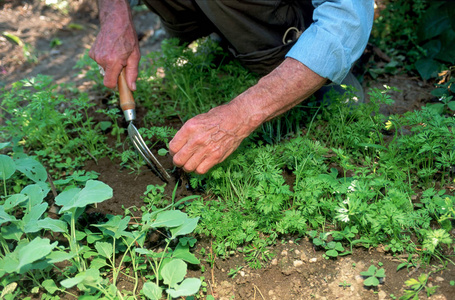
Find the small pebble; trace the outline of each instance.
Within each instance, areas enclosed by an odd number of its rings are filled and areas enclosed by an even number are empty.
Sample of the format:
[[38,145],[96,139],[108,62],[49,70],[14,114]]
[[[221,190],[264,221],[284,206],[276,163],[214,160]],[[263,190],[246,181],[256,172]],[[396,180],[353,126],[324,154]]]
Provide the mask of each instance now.
[[277,258],[274,258],[273,260],[272,258],[271,265],[277,265],[278,263],[278,262]]
[[444,281],[444,278],[443,278],[439,276],[438,275],[435,279],[436,282],[440,282]]
[[317,262],[317,258],[311,258],[309,261],[310,263],[314,263]]
[[295,260],[293,263],[294,267],[299,267],[303,265],[304,264],[303,261],[299,260]]
[[381,291],[378,292],[378,299],[381,300],[385,300],[387,298],[387,294],[386,292],[381,290]]
[[281,253],[282,256],[287,256],[288,254],[287,250],[283,250]]

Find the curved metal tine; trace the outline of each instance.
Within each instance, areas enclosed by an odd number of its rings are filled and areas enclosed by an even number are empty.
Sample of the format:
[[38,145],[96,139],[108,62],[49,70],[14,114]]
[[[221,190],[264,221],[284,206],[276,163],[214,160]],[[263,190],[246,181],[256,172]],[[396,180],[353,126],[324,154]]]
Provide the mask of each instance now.
[[[154,156],[149,149],[139,133],[133,124],[128,125],[128,133],[132,140],[135,147],[145,160],[153,169],[164,181],[168,181],[171,178],[164,168]],[[158,168],[159,170],[155,169]]]
[[161,176],[160,171],[159,173],[155,166],[149,159],[147,155],[145,154],[143,149],[138,141],[136,136],[131,136],[133,137],[130,137],[134,147],[136,150],[143,158],[153,170],[156,173],[160,176]]

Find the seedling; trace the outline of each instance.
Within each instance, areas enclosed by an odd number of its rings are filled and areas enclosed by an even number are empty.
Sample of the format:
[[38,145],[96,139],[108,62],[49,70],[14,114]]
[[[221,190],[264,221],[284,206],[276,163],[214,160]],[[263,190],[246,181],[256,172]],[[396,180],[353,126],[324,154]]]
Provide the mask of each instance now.
[[311,232],[309,233],[310,237],[313,236],[313,244],[316,246],[321,247],[326,250],[325,254],[323,255],[325,259],[335,258],[339,256],[346,255],[350,253],[346,251],[340,242],[332,241],[328,242],[327,240],[329,236],[331,233],[330,232],[326,233],[320,233],[318,238],[315,236],[315,232]]
[[365,278],[364,283],[365,286],[372,287],[370,286],[376,287],[378,286],[385,276],[385,271],[383,268],[379,269],[374,265],[371,265],[367,271],[360,272],[360,275],[364,277]]
[[244,266],[240,266],[235,269],[232,269],[232,267],[228,273],[228,277],[229,276],[233,278],[235,278],[235,277],[238,273],[243,267]]
[[409,289],[408,289],[404,291],[404,295],[399,298],[400,300],[417,299],[418,299],[418,295],[420,291],[425,290],[427,295],[427,297],[429,297],[434,294],[439,286],[435,286],[429,287],[428,288],[427,283],[429,276],[429,274],[422,274],[416,279],[412,278],[406,281],[405,284]]
[[344,290],[349,287],[351,286],[351,284],[347,282],[345,281],[347,280],[344,281],[340,283],[339,284],[340,287],[343,287],[343,291]]

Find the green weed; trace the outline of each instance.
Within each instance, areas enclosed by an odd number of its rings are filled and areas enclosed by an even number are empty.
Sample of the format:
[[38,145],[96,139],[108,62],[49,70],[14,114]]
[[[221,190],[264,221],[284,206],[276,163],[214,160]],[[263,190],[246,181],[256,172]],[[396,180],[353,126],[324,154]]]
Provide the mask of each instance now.
[[379,269],[376,266],[372,265],[367,269],[369,270],[361,272],[359,274],[365,278],[364,283],[365,286],[371,287],[377,287],[380,283],[385,277],[385,271],[383,268]]
[[[96,297],[103,296],[109,299],[118,298],[122,299],[130,295],[135,297],[141,294],[151,299],[160,299],[165,290],[169,298],[185,296],[197,293],[202,282],[197,278],[185,278],[187,271],[187,263],[199,264],[199,260],[190,252],[190,247],[194,246],[196,239],[184,237],[195,229],[199,218],[189,218],[184,212],[170,209],[188,200],[184,199],[178,201],[158,210],[145,210],[139,223],[131,224],[131,218],[117,215],[98,216],[96,221],[87,226],[80,224],[86,216],[85,210],[88,206],[104,201],[112,197],[112,189],[102,182],[90,179],[90,174],[84,177],[81,173],[59,183],[66,184],[75,181],[85,181],[82,188],[71,184],[55,197],[55,205],[60,208],[57,213],[58,218],[51,218],[46,215],[49,204],[44,200],[50,189],[46,182],[47,174],[44,168],[38,161],[26,156],[14,159],[6,155],[0,155],[0,174],[4,183],[12,178],[17,170],[36,183],[25,186],[18,194],[7,194],[7,188],[0,202],[0,269],[1,285],[6,288],[2,291],[2,297],[7,294],[16,296],[33,294],[43,291],[47,300],[65,294],[78,297],[71,289],[76,288],[81,295]],[[164,232],[164,248],[158,253],[145,245],[147,233],[158,230]],[[117,287],[120,276],[126,276],[135,284],[132,291],[124,292]],[[150,279],[144,283],[142,289],[138,292],[139,282],[143,276]],[[50,233],[49,237],[43,237],[45,232]],[[56,235],[61,237],[57,240],[53,240]],[[62,262],[67,266],[60,268]]]

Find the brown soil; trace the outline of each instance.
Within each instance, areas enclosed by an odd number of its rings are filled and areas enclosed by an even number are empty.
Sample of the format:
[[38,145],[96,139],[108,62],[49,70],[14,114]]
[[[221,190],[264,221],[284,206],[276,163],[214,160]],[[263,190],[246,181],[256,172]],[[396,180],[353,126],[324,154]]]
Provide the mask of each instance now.
[[[391,294],[398,297],[403,294],[404,280],[432,270],[422,268],[396,271],[399,261],[383,251],[381,247],[377,249],[355,249],[353,254],[342,258],[326,260],[322,257],[323,251],[317,251],[309,241],[295,236],[282,238],[279,243],[267,250],[275,256],[266,266],[258,270],[252,269],[247,266],[240,252],[227,259],[216,258],[213,264],[199,254],[202,247],[210,252],[210,237],[200,237],[194,254],[201,258],[203,267],[192,270],[190,275],[194,277],[204,276],[208,284],[207,291],[218,299],[394,299]],[[7,32],[18,36],[23,42],[32,46],[32,55],[37,58],[34,62],[23,54],[22,47],[0,35],[0,85],[8,87],[18,80],[38,74],[52,75],[56,83],[68,83],[75,82],[79,88],[90,86],[82,77],[77,77],[73,67],[81,55],[88,49],[95,39],[98,28],[97,11],[94,1],[87,0],[71,1],[68,14],[44,5],[42,1],[2,0],[0,4],[0,32]],[[142,196],[148,184],[164,184],[157,176],[145,167],[139,172],[132,173],[106,158],[89,164],[85,168],[100,173],[99,179],[114,188],[114,197],[106,202],[99,204],[96,210],[108,214],[122,214],[125,208],[142,206],[143,201]],[[387,114],[403,112],[418,109],[432,98],[430,93],[432,85],[406,75],[385,76],[375,80],[365,77],[364,86],[367,93],[370,87],[381,87],[385,84],[399,88],[401,92],[394,92],[392,97],[397,103],[383,112]],[[149,11],[135,11],[134,17],[138,33],[143,37],[140,43],[143,54],[160,48],[160,42],[165,36],[160,28],[159,20]],[[455,289],[448,283],[455,279],[455,268],[448,264],[448,269],[434,274],[430,280],[430,285],[438,285],[437,293],[429,299],[454,299]],[[382,262],[387,274],[385,280],[378,288],[370,289],[364,287],[360,271],[366,271],[371,264],[377,264]],[[184,174],[175,171],[173,180],[166,187],[166,193],[170,195],[177,179],[181,179],[176,198],[180,199],[190,194]],[[60,46],[52,48],[50,44],[55,37],[62,41]],[[166,168],[171,168],[172,164],[168,156],[163,162]],[[242,267],[234,276],[228,276],[228,271]],[[421,299],[427,298],[422,291]],[[124,288],[129,289],[126,282]]]

